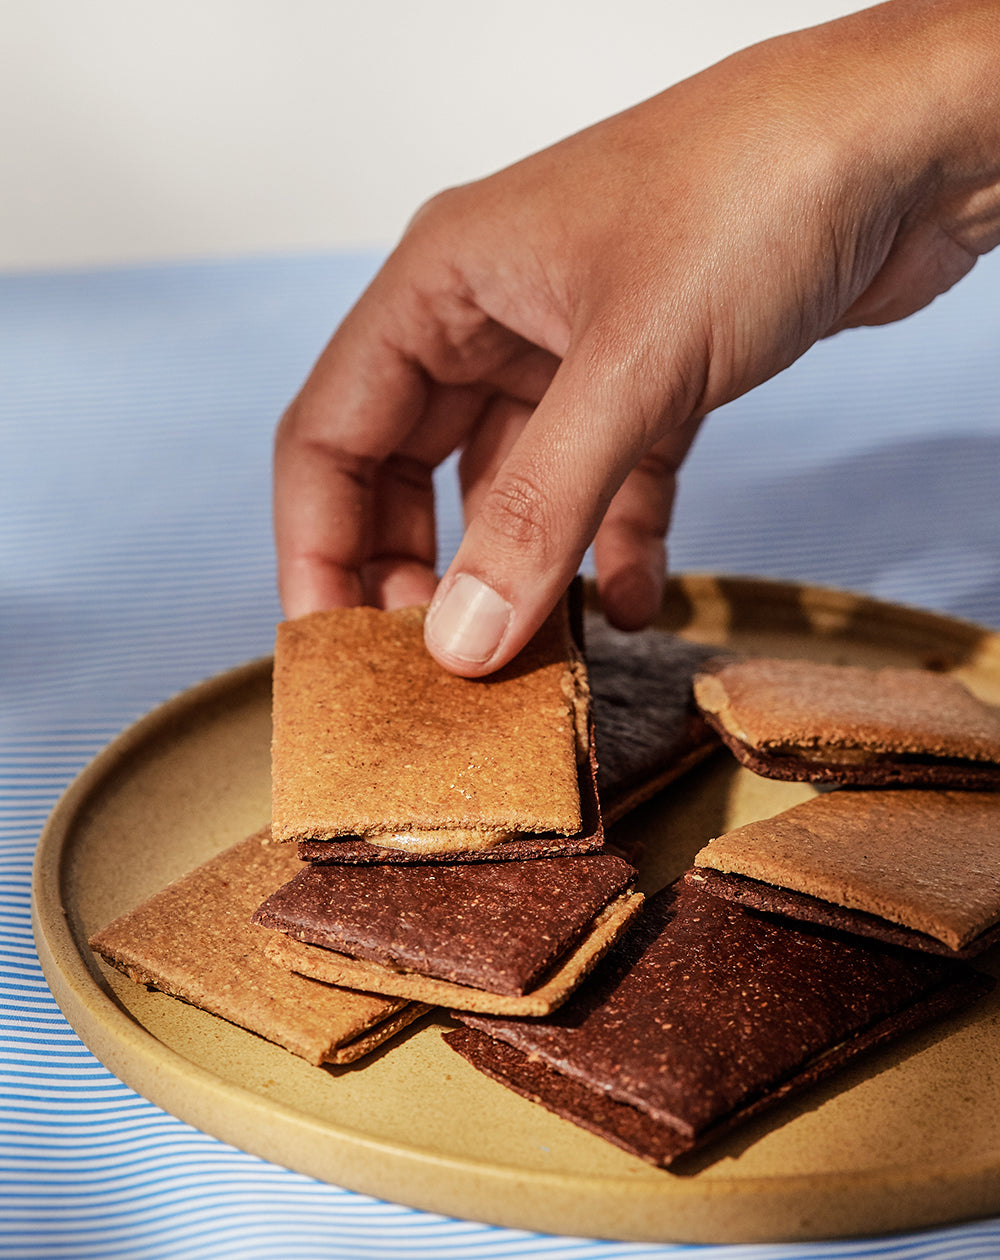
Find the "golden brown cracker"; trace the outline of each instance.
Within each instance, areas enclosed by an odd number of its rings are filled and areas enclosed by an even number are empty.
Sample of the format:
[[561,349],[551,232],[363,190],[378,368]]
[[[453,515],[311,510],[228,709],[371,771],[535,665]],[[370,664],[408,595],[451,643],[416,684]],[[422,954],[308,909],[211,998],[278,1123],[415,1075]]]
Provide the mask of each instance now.
[[424,609],[348,608],[313,614],[279,625],[275,647],[272,761],[272,833],[276,840],[299,841],[343,836],[390,837],[393,833],[469,831],[490,842],[504,835],[549,832],[571,836],[581,828],[581,811],[577,769],[586,681],[571,641],[567,611],[561,606],[512,664],[485,679],[464,679],[448,673],[430,657],[423,644]]
[[771,658],[750,658],[743,660],[722,660],[695,675],[693,692],[702,711],[737,757],[754,771],[768,777],[875,785],[907,784],[946,787],[983,787],[1000,785],[1000,717],[952,676],[918,669],[889,668],[869,669],[857,666]]
[[732,872],[877,916],[939,939],[953,949],[962,947],[1000,920],[1000,794],[958,791],[841,789],[807,800],[772,818],[751,822],[710,841],[695,857],[695,866]]
[[137,983],[153,987],[252,1031],[315,1064],[352,1062],[424,1013],[426,1006],[321,984],[274,965],[262,951],[269,932],[250,923],[250,915],[263,897],[294,874],[300,865],[293,849],[265,843],[267,832],[262,830],[220,853],[95,933],[89,942],[92,949]]

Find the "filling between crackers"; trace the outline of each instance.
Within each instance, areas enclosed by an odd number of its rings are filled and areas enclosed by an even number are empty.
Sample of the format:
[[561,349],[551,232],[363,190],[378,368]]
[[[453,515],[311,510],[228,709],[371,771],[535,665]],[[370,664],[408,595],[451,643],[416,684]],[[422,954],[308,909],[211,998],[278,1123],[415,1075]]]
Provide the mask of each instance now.
[[505,829],[493,830],[453,829],[398,831],[390,833],[366,833],[361,838],[378,847],[398,849],[414,853],[433,853],[484,850],[515,838],[518,833]]

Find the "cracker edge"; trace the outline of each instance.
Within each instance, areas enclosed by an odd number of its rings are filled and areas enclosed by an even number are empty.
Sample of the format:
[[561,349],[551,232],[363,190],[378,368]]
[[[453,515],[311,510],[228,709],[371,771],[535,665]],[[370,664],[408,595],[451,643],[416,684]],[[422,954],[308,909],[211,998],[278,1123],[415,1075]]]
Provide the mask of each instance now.
[[388,1041],[404,1029],[433,1009],[432,1005],[418,1002],[410,1002],[394,1015],[389,1016],[351,1041],[343,1043],[325,1056],[321,1063],[341,1066],[354,1063]]
[[[390,1038],[431,1009],[431,1005],[409,1000],[384,1016],[368,1023],[346,1038],[331,1042],[318,1055],[306,1050],[304,1042],[295,1042],[289,1037],[278,1039],[255,1026],[251,1016],[246,1022],[239,1021],[208,1004],[193,1000],[184,990],[184,986],[174,984],[167,979],[130,960],[119,951],[100,945],[98,932],[92,939],[91,947],[105,962],[134,983],[199,1010],[234,1027],[238,1027],[316,1066],[354,1062]],[[347,1000],[354,996],[356,989],[344,992]]]

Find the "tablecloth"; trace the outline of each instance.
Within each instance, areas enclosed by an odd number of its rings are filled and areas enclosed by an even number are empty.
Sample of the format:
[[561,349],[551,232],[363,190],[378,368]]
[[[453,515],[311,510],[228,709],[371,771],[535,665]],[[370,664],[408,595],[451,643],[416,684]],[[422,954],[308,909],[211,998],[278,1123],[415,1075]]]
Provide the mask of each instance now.
[[[543,1236],[434,1216],[322,1184],[240,1152],[168,1115],[123,1085],[82,1046],[47,990],[33,945],[29,916],[31,862],[38,835],[52,806],[75,773],[128,722],[198,680],[270,651],[279,610],[274,584],[269,491],[272,426],[331,330],[378,264],[374,254],[335,253],[2,277],[0,291],[0,1257],[393,1257],[479,1258],[768,1260],[829,1257],[975,1257],[1000,1254],[1000,1218],[893,1238],[775,1246],[656,1246]],[[1000,626],[1000,385],[1000,257],[985,259],[961,285],[904,324],[842,335],[818,346],[787,372],[709,419],[685,470],[671,542],[673,568],[773,576],[840,586]],[[458,514],[448,468],[441,473],[440,546],[445,559],[458,539]]]

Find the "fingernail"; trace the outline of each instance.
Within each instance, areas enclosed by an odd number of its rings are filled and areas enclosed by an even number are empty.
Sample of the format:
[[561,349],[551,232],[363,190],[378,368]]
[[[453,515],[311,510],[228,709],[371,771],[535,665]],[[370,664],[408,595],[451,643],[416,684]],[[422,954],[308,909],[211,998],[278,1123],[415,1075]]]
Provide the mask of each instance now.
[[425,637],[428,644],[439,654],[461,661],[480,663],[487,661],[496,651],[505,633],[513,611],[512,607],[489,586],[469,574],[458,574],[442,597],[433,602],[425,622]]

